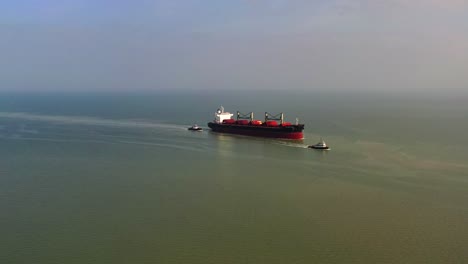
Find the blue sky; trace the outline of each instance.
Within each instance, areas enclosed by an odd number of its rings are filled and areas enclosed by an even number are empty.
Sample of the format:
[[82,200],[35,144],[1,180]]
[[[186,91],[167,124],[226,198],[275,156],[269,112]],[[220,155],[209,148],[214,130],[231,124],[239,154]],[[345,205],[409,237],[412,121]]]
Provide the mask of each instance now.
[[35,91],[92,91],[238,89],[280,90],[415,91],[464,92],[468,86],[468,4],[460,0],[296,0],[255,0],[233,1],[186,0],[182,1],[62,0],[17,0],[0,2],[0,91],[30,90]]

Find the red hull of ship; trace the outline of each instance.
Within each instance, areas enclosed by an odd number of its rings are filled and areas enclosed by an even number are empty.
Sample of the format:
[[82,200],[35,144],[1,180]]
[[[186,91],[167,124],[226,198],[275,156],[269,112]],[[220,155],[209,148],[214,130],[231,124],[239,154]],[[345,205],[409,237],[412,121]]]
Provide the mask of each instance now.
[[241,135],[258,137],[275,138],[286,139],[299,140],[304,138],[303,131],[302,133],[303,126],[298,128],[290,129],[278,127],[256,127],[248,126],[228,125],[209,123],[209,127],[211,128],[213,132],[225,133]]

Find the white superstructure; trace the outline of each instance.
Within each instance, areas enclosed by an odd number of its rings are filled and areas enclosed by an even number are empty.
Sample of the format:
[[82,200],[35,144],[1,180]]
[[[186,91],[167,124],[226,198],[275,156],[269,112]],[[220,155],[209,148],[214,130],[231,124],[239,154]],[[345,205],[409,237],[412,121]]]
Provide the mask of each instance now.
[[231,119],[233,115],[234,114],[232,114],[228,112],[224,112],[224,108],[222,106],[216,111],[215,116],[215,120],[213,121],[217,123],[221,123],[226,119]]

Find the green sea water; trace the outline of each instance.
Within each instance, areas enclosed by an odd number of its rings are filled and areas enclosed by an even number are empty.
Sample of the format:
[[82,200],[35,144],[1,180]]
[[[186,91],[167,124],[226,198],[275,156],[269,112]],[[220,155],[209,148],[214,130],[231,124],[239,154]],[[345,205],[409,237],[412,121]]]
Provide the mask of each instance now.
[[[3,94],[0,101],[0,263],[464,263],[468,262],[468,126],[468,106],[465,99],[305,93],[267,93],[243,94],[211,92],[194,93],[102,94]],[[286,141],[225,135],[208,132],[190,132],[185,129],[194,122],[204,127],[221,103],[229,111],[254,112],[259,120],[265,112],[285,112],[286,119],[293,122],[297,116],[306,126],[304,141]],[[332,151],[322,152],[305,148],[319,140],[321,135],[332,146]]]

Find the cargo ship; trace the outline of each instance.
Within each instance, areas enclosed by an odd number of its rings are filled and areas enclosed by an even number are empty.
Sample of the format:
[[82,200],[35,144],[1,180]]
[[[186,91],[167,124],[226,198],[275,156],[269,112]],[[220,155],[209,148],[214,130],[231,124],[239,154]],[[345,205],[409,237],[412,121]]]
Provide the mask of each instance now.
[[243,114],[237,111],[236,119],[232,118],[234,114],[224,111],[222,105],[215,113],[215,118],[213,122],[209,122],[208,126],[213,132],[226,133],[250,136],[298,140],[304,138],[303,132],[304,128],[304,124],[299,124],[297,117],[296,119],[296,123],[292,124],[289,122],[284,122],[284,117],[283,113],[276,115],[272,115],[265,111],[265,116],[264,121],[254,119],[253,111],[247,114]]

